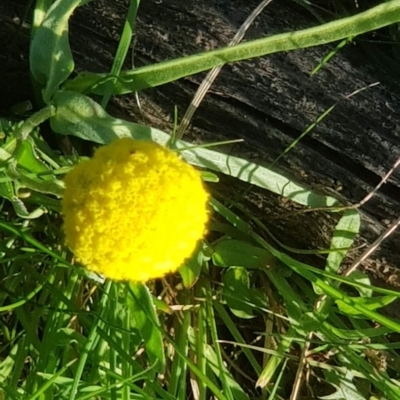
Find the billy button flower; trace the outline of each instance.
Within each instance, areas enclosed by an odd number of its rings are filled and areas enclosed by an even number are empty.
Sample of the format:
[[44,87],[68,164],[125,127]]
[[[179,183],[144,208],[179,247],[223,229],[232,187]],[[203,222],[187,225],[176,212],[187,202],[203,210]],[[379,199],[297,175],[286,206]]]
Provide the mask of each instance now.
[[207,205],[209,197],[205,189],[199,171],[179,158],[178,154],[167,149],[153,142],[137,141],[130,138],[123,138],[97,150],[92,159],[80,163],[65,176],[66,187],[62,205],[66,242],[81,263],[90,270],[115,280],[147,281],[177,270],[193,253],[198,243],[204,236],[209,215]]

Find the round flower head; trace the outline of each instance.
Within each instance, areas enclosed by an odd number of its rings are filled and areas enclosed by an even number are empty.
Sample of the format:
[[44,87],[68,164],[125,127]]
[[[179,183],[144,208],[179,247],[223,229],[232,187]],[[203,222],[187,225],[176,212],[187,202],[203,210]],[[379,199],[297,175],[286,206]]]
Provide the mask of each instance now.
[[200,173],[190,165],[180,159],[177,154],[153,142],[138,141],[125,137],[97,150],[92,159],[79,164],[66,175],[65,182],[66,187],[62,205],[66,242],[81,263],[90,270],[115,280],[145,281],[162,276],[179,268],[186,259],[192,255],[199,241],[204,235],[208,218],[207,202],[208,195],[204,188]]

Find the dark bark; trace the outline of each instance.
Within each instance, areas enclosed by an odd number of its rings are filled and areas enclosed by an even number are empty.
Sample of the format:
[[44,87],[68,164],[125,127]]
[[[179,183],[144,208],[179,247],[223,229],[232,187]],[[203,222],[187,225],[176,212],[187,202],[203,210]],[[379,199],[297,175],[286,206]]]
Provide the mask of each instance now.
[[[295,139],[329,107],[340,101],[336,109],[278,163],[278,168],[286,174],[320,192],[338,195],[351,204],[361,200],[378,182],[399,156],[400,118],[399,82],[371,60],[360,44],[352,44],[339,52],[316,76],[309,74],[333,46],[327,46],[278,54],[225,66],[194,118],[192,128],[186,139],[204,142],[242,138],[246,143],[223,148],[228,152],[268,165]],[[166,1],[148,0],[142,2],[138,18],[135,57],[137,66],[174,58],[227,45],[240,25],[258,2],[233,0],[170,0]],[[76,11],[71,22],[71,41],[78,70],[104,72],[110,69],[126,12],[126,2],[121,0],[98,0]],[[324,213],[292,214],[296,208],[277,196],[255,189],[247,198],[247,202],[281,240],[289,245],[301,247],[328,246],[329,233],[338,217]],[[1,86],[2,96],[0,108],[4,109],[29,96],[28,87],[27,43],[28,27],[23,27],[12,48],[6,46],[15,35],[15,17],[22,15],[24,0],[0,4],[0,42],[3,49],[0,55]],[[140,95],[144,115],[140,114],[133,95],[115,98],[109,109],[114,115],[169,130],[175,104],[182,116],[204,74],[199,74],[168,85],[143,91]],[[361,241],[371,242],[384,230],[386,225],[400,215],[400,171],[396,171],[376,196],[363,207],[363,225]],[[273,2],[256,21],[246,36],[246,40],[316,25],[316,21],[303,8],[288,0]],[[383,265],[398,267],[400,237],[395,233],[366,265],[374,269]],[[380,85],[362,92],[346,101],[343,96],[378,81]],[[246,186],[235,183],[236,195]]]

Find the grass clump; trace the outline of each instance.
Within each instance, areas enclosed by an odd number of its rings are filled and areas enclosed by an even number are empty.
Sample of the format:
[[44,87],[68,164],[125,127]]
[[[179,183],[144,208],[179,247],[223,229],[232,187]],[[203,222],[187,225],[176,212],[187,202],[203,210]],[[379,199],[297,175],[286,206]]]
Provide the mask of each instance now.
[[[337,274],[361,227],[358,211],[342,206],[336,199],[315,193],[268,168],[201,146],[195,146],[160,130],[112,117],[104,110],[110,96],[160,85],[229,62],[346,39],[400,21],[400,1],[388,1],[355,16],[296,32],[285,33],[230,47],[128,71],[121,70],[131,38],[132,24],[126,24],[111,74],[81,73],[71,80],[74,62],[68,39],[68,21],[75,8],[87,5],[85,0],[36,1],[29,61],[39,107],[23,122],[0,121],[4,138],[0,153],[1,235],[1,310],[0,399],[80,399],[197,399],[201,400],[300,399],[305,392],[309,398],[334,399],[400,399],[398,344],[388,336],[400,333],[400,323],[383,315],[379,310],[399,298],[398,292],[372,287],[368,277],[354,268]],[[296,259],[301,250],[275,245],[267,226],[228,194],[218,194],[218,185],[208,184],[209,197],[199,177],[216,182],[219,172],[276,194],[307,208],[325,208],[341,213],[327,249],[318,249],[313,252],[326,254],[322,270]],[[49,121],[54,135],[73,135],[102,146],[90,162],[81,154],[66,155],[49,147],[40,133],[43,122]],[[129,22],[137,14],[138,2],[132,1],[128,13]],[[201,240],[209,217],[208,236]],[[186,163],[202,168],[201,174]],[[108,189],[95,191],[102,183]],[[164,275],[179,268],[179,274]],[[90,207],[82,215],[82,204]],[[62,232],[64,216],[66,241]],[[154,156],[158,163],[146,162]]]

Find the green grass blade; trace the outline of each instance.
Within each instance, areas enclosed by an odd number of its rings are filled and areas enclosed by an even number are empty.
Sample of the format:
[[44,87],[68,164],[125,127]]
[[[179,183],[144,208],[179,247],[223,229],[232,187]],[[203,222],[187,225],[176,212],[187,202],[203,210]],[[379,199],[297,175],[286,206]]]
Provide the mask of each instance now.
[[33,394],[27,399],[30,400],[34,400],[38,398],[40,396],[49,388],[53,385],[60,376],[64,374],[65,371],[77,361],[77,359],[73,359],[65,365],[55,374],[45,383]]
[[355,301],[345,294],[324,281],[318,278],[312,273],[302,267],[302,263],[296,261],[286,256],[284,256],[285,263],[298,274],[303,276],[311,282],[318,286],[328,295],[337,300],[341,300],[345,304],[361,314],[391,329],[395,332],[400,333],[400,323],[397,322],[376,312],[371,310],[359,303]]
[[[218,302],[214,300],[213,306],[224,323],[229,330],[235,340],[240,344],[244,344],[246,343],[242,335],[236,325],[231,318],[223,306]],[[255,372],[259,375],[261,372],[261,368],[259,364],[251,351],[247,347],[243,347],[243,352],[249,361],[253,368]]]
[[141,283],[129,283],[129,287],[128,291],[130,295],[127,300],[130,309],[137,328],[142,336],[148,357],[151,364],[157,363],[157,369],[161,374],[165,369],[165,358],[162,334],[160,331],[160,325],[151,294],[146,286]]
[[361,224],[361,219],[357,210],[347,210],[339,221],[335,228],[331,242],[330,249],[338,249],[336,251],[329,253],[326,263],[326,271],[333,273],[337,272],[345,255],[346,255],[347,251],[339,249],[349,248],[353,245],[354,239],[359,232]]
[[[292,339],[283,338],[280,342],[276,351],[278,354],[271,356],[263,370],[259,376],[255,386],[263,388],[268,385],[271,380],[275,374],[279,366],[284,359],[286,353],[290,348],[292,344]],[[291,327],[288,332],[287,332],[289,336],[295,336],[295,330]]]
[[[223,390],[229,400],[239,400],[239,395],[243,392],[236,393],[234,398],[232,391],[238,388],[233,387],[232,383],[233,379],[230,378],[229,374],[224,365],[220,344],[218,340],[218,335],[214,312],[212,301],[212,295],[210,285],[208,281],[203,288],[203,292],[205,296],[206,300],[206,312],[207,324],[209,328],[212,343],[212,347],[215,353],[216,357],[217,365],[219,373],[217,376],[222,382]],[[207,357],[207,361],[210,361],[209,357]]]
[[88,357],[89,353],[94,347],[99,337],[98,336],[97,328],[103,326],[102,318],[107,309],[106,305],[108,300],[108,295],[111,289],[113,282],[108,280],[105,285],[101,300],[99,304],[100,308],[100,314],[95,320],[88,335],[86,344],[83,352],[80,356],[79,362],[77,368],[74,378],[69,397],[69,400],[74,400],[77,394],[79,385]]
[[341,41],[333,50],[328,53],[314,69],[311,73],[311,75],[313,75],[320,71],[323,67],[325,65],[337,54],[339,50],[343,48],[349,43],[352,41],[353,37],[349,37]]
[[117,78],[120,74],[129,49],[130,44],[135,31],[136,17],[140,2],[140,0],[131,0],[127,15],[117,50],[114,58],[113,63],[110,74],[115,77],[108,85],[105,91],[101,104],[103,108],[106,108],[108,102],[112,94],[113,86],[117,80]]
[[[180,356],[175,356],[172,362],[172,365],[170,369],[171,373],[168,388],[169,393],[175,398],[181,400],[186,400],[186,394],[187,366],[184,360]],[[182,321],[175,320],[175,342],[181,353],[187,356],[188,352],[188,331],[191,321],[191,315],[189,311],[183,312],[183,317]]]

